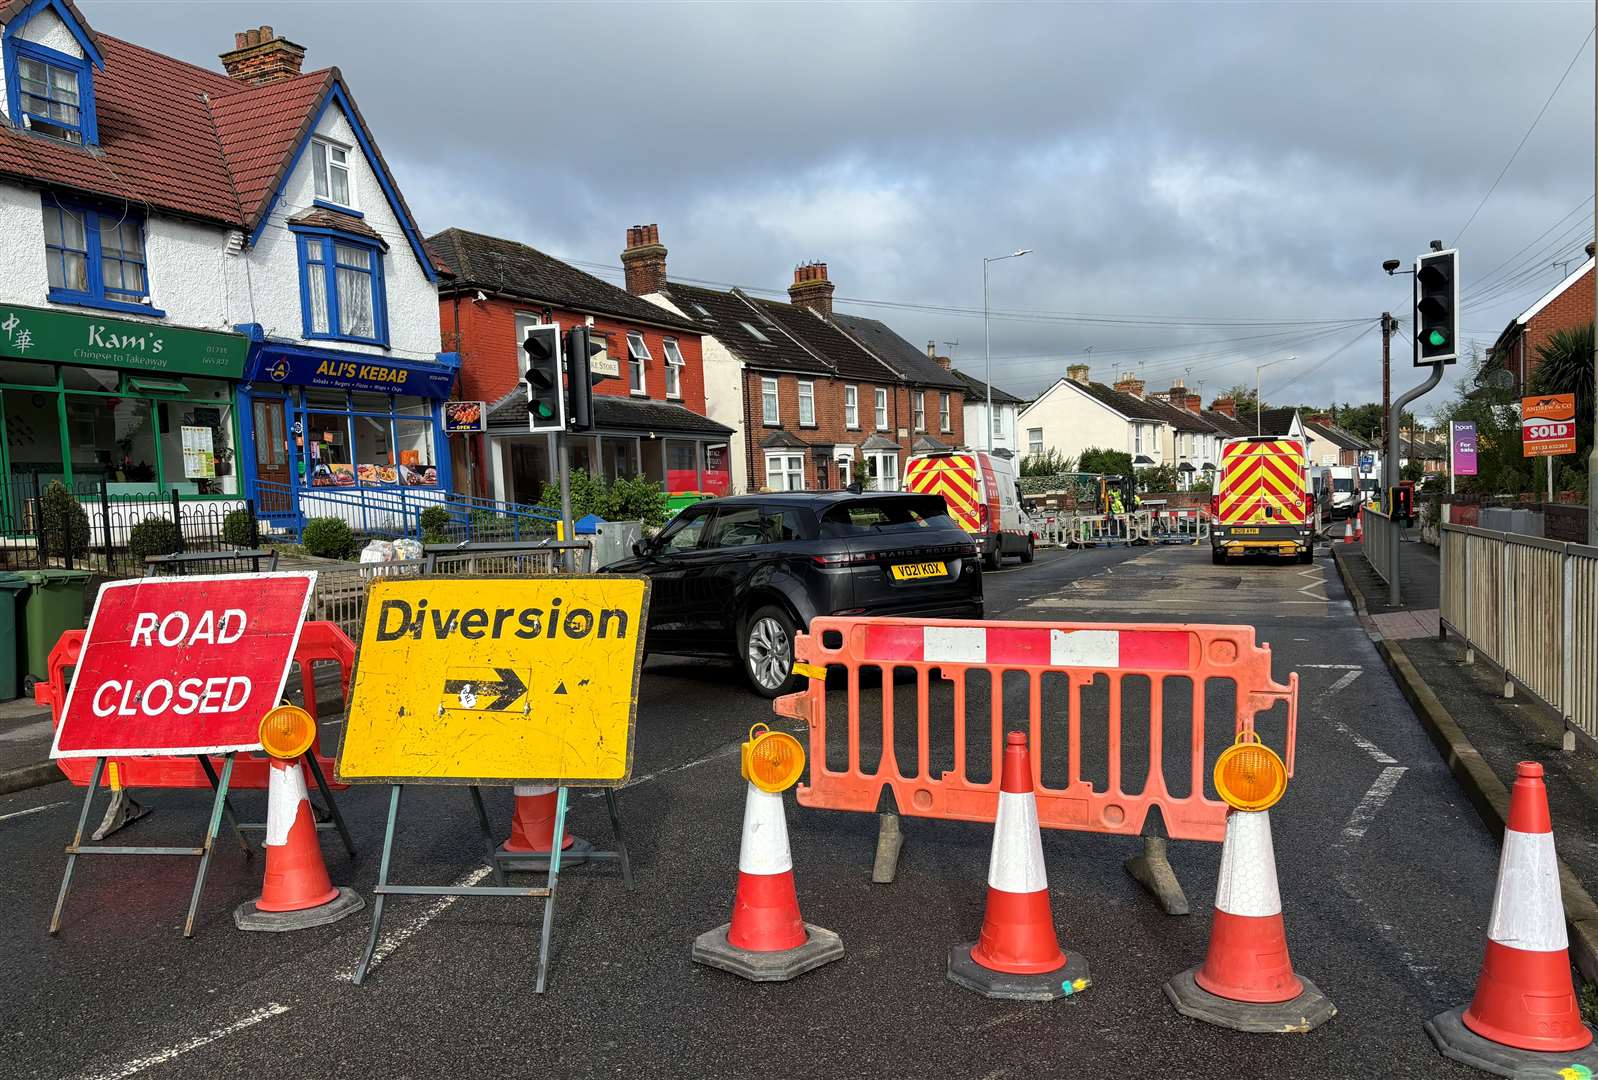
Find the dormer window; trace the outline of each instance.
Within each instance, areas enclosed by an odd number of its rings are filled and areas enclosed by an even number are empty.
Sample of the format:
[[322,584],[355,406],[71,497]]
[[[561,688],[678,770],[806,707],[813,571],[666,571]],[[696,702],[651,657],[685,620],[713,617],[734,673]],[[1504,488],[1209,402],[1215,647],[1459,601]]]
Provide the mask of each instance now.
[[45,47],[17,36],[6,37],[8,103],[11,122],[33,132],[73,144],[94,143],[92,88],[90,82],[90,62]]
[[311,143],[315,198],[342,207],[356,207],[354,187],[349,159],[349,148],[318,137]]

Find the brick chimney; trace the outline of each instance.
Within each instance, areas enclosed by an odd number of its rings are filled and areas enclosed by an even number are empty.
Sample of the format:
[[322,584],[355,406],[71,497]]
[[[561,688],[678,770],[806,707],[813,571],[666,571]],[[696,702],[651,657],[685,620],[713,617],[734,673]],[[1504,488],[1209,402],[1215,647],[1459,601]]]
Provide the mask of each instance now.
[[801,265],[795,268],[793,284],[789,286],[788,291],[792,303],[824,315],[831,315],[833,311],[833,294],[835,287],[828,278],[827,263],[815,262]]
[[276,35],[271,26],[263,25],[258,28],[236,33],[234,50],[219,55],[227,76],[234,80],[255,86],[263,85],[300,76],[306,48]]
[[1185,404],[1187,396],[1187,390],[1183,384],[1178,383],[1172,386],[1166,394],[1166,401],[1171,404],[1179,408],[1185,408]]
[[1086,364],[1072,364],[1066,368],[1067,378],[1080,384],[1087,385],[1090,381],[1091,367]]
[[937,354],[935,341],[929,340],[927,346],[927,356],[936,362],[939,366],[945,370],[950,370],[952,367],[952,358],[947,356],[942,356]]
[[1324,412],[1312,413],[1303,418],[1309,422],[1324,425],[1330,424],[1332,421],[1330,415]]
[[1116,382],[1112,388],[1118,392],[1126,393],[1140,399],[1144,396],[1145,381],[1134,377],[1126,377]]
[[666,268],[667,249],[660,243],[657,224],[631,226],[627,231],[626,247],[621,254],[624,269],[626,290],[631,294],[641,296],[659,292],[667,285]]
[[1216,398],[1211,402],[1210,409],[1232,418],[1236,418],[1236,409],[1234,399],[1229,397]]
[[1202,399],[1200,395],[1194,394],[1188,394],[1185,399],[1184,406],[1187,410],[1196,413],[1202,411]]

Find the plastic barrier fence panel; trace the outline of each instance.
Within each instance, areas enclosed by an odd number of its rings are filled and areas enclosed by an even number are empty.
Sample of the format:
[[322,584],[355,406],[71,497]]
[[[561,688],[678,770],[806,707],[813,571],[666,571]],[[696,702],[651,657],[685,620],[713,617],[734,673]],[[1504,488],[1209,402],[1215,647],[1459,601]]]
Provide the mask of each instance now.
[[795,641],[798,660],[833,674],[832,681],[813,675],[806,689],[775,702],[778,714],[809,722],[810,780],[797,789],[799,803],[816,808],[876,812],[884,792],[891,793],[901,814],[988,823],[995,818],[1004,731],[1027,727],[1033,754],[1039,816],[1043,827],[1135,836],[1156,808],[1171,838],[1222,841],[1228,806],[1214,794],[1210,773],[1215,759],[1243,731],[1256,729],[1293,770],[1298,692],[1296,673],[1280,684],[1271,675],[1271,654],[1249,626],[1041,623],[822,617]]

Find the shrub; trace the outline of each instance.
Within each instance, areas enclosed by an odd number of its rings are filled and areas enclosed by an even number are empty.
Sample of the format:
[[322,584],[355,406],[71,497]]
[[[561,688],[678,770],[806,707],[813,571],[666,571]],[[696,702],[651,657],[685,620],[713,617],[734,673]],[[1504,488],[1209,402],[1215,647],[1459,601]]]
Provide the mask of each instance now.
[[222,539],[225,545],[236,548],[249,548],[254,546],[258,539],[255,518],[248,509],[240,508],[230,512],[223,518]]
[[87,551],[90,535],[90,528],[87,514],[68,489],[59,481],[51,481],[41,496],[40,541],[47,555],[57,557],[70,553],[73,558],[82,557]]
[[[647,526],[659,526],[666,518],[666,494],[661,484],[641,477],[624,477],[608,483],[602,475],[596,476],[584,471],[575,470],[568,475],[573,521],[594,513],[608,521],[640,520]],[[558,513],[560,507],[559,484],[552,482],[544,485],[539,505]]]
[[147,556],[172,554],[181,551],[183,543],[180,527],[169,519],[152,517],[140,522],[134,526],[129,535],[129,552],[136,565],[142,567]]
[[318,517],[308,520],[303,528],[301,538],[302,545],[308,554],[319,557],[338,559],[352,559],[356,552],[356,543],[353,531],[348,523],[337,517]]
[[1077,468],[1082,472],[1127,476],[1133,473],[1132,456],[1125,452],[1099,448],[1088,448],[1079,455]]
[[423,543],[438,544],[449,542],[447,530],[451,524],[451,517],[448,510],[441,506],[432,506],[423,510],[418,517]]

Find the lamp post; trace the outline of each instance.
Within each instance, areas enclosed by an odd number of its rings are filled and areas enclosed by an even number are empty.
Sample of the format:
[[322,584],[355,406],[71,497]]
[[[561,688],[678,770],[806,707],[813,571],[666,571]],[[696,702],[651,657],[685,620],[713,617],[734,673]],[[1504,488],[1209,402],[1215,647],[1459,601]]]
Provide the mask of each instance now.
[[1272,366],[1278,363],[1296,360],[1297,355],[1290,355],[1281,358],[1256,365],[1256,396],[1255,401],[1256,423],[1256,436],[1262,436],[1262,407],[1260,387],[1260,373],[1266,367]]
[[991,369],[991,348],[989,326],[989,299],[988,266],[991,262],[1020,257],[1030,253],[1031,249],[1020,249],[1007,255],[983,258],[983,280],[984,302],[983,313],[984,323],[985,377],[987,399],[985,418],[987,450],[991,453],[993,449],[993,411]]

